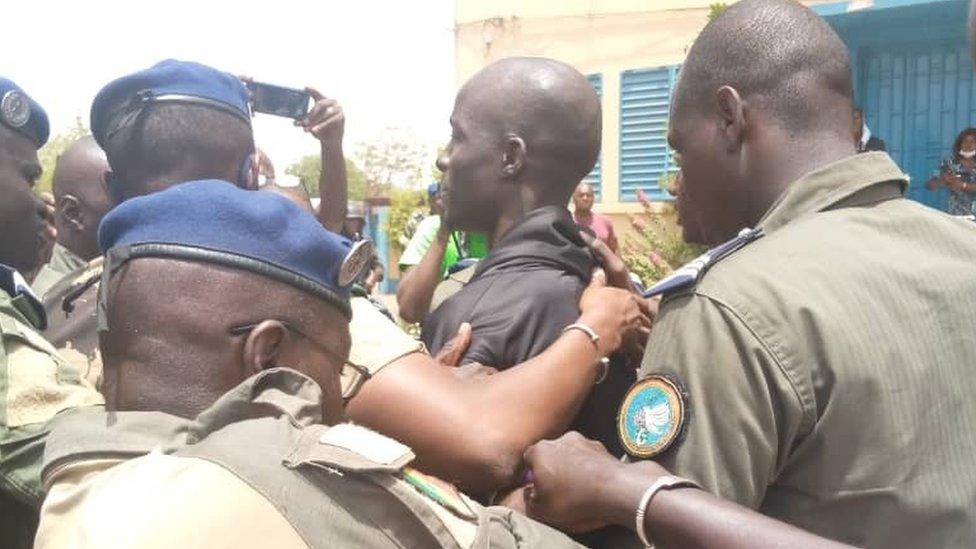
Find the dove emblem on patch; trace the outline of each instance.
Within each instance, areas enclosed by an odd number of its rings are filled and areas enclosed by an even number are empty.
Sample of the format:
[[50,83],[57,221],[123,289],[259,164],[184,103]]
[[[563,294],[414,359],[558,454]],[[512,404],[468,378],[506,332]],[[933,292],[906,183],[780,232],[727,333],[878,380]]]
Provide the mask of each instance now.
[[667,376],[659,375],[651,375],[635,384],[628,392],[618,413],[618,435],[624,448],[631,456],[644,459],[654,456],[664,451],[677,439],[683,428],[686,415],[686,400],[678,382]]
[[637,429],[637,438],[639,443],[643,443],[653,437],[659,436],[665,432],[670,419],[670,406],[665,402],[652,407],[646,406],[642,407],[634,417]]

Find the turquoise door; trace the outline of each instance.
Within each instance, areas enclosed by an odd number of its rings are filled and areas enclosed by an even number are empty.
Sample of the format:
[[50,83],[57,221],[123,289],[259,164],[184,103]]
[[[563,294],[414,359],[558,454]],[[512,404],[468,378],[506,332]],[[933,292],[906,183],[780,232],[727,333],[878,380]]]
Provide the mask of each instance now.
[[911,178],[909,197],[939,209],[945,208],[946,190],[935,192],[925,189],[925,183],[937,169],[939,163],[949,152],[959,131],[974,124],[974,102],[973,70],[966,42],[924,43],[901,44],[885,49],[864,48],[859,55],[860,73],[859,99],[872,132],[885,140],[890,155]]
[[966,36],[967,0],[873,0],[871,8],[861,9],[850,3],[824,4],[814,7],[836,30],[849,49],[854,77],[855,101],[863,110],[872,134],[884,140],[890,155],[911,178],[908,197],[942,210],[946,204],[946,190],[928,191],[924,185],[937,169],[941,159],[948,155],[957,134],[965,128],[976,125],[976,89],[973,85],[973,69]]

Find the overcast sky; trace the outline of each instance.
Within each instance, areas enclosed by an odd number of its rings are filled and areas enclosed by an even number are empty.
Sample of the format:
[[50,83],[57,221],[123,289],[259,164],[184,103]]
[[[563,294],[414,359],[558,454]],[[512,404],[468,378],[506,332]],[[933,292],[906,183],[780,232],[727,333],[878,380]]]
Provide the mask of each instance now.
[[[5,48],[0,48],[0,73],[18,83],[48,111],[54,134],[71,126],[78,115],[88,124],[89,107],[97,91],[110,80],[169,58],[199,61],[236,74],[248,74],[259,80],[294,87],[312,85],[341,102],[347,112],[345,149],[350,156],[354,143],[370,139],[390,125],[413,131],[432,150],[449,139],[449,118],[455,89],[453,54],[453,0],[321,0],[313,1],[279,0],[256,2],[220,0],[168,0],[161,2],[98,0],[79,2],[33,0],[8,5],[4,19]],[[256,143],[271,155],[280,172],[300,155],[317,152],[317,141],[294,128],[287,119],[259,115],[255,122]]]

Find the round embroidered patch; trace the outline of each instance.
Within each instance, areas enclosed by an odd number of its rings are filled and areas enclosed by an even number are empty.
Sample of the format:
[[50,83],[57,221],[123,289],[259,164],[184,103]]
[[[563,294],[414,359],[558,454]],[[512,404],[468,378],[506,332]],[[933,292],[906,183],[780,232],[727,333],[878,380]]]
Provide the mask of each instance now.
[[686,415],[686,398],[677,383],[667,376],[655,374],[647,377],[633,385],[629,390],[622,403],[617,418],[618,436],[627,453],[635,458],[646,459],[656,456],[668,448],[678,437],[683,429]]

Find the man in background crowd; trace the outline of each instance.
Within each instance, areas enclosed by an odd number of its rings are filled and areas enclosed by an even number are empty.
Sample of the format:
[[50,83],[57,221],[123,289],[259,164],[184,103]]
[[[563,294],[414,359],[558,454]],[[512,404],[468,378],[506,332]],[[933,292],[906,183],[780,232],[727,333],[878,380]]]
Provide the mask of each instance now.
[[57,160],[53,177],[53,194],[56,208],[55,223],[57,230],[57,241],[54,247],[51,260],[39,271],[32,284],[33,290],[43,299],[45,295],[60,279],[82,267],[100,255],[97,245],[97,229],[102,217],[109,210],[111,202],[104,179],[109,168],[105,154],[90,135],[76,141],[65,150]]
[[886,147],[885,142],[878,137],[873,135],[865,120],[863,110],[859,108],[854,108],[854,125],[855,139],[858,153],[874,151],[885,151]]
[[618,253],[618,243],[612,221],[607,217],[593,211],[595,196],[593,186],[586,182],[582,182],[577,186],[572,199],[574,206],[573,217],[577,225],[588,228],[596,238],[605,243],[614,253]]
[[453,230],[443,223],[444,205],[444,193],[439,183],[434,183],[428,189],[428,199],[430,203],[430,215],[420,222],[400,258],[401,280],[397,290],[399,315],[403,320],[413,323],[422,321],[432,307],[433,297],[438,286],[448,276],[465,282],[473,275],[475,261],[487,254],[484,235]]

